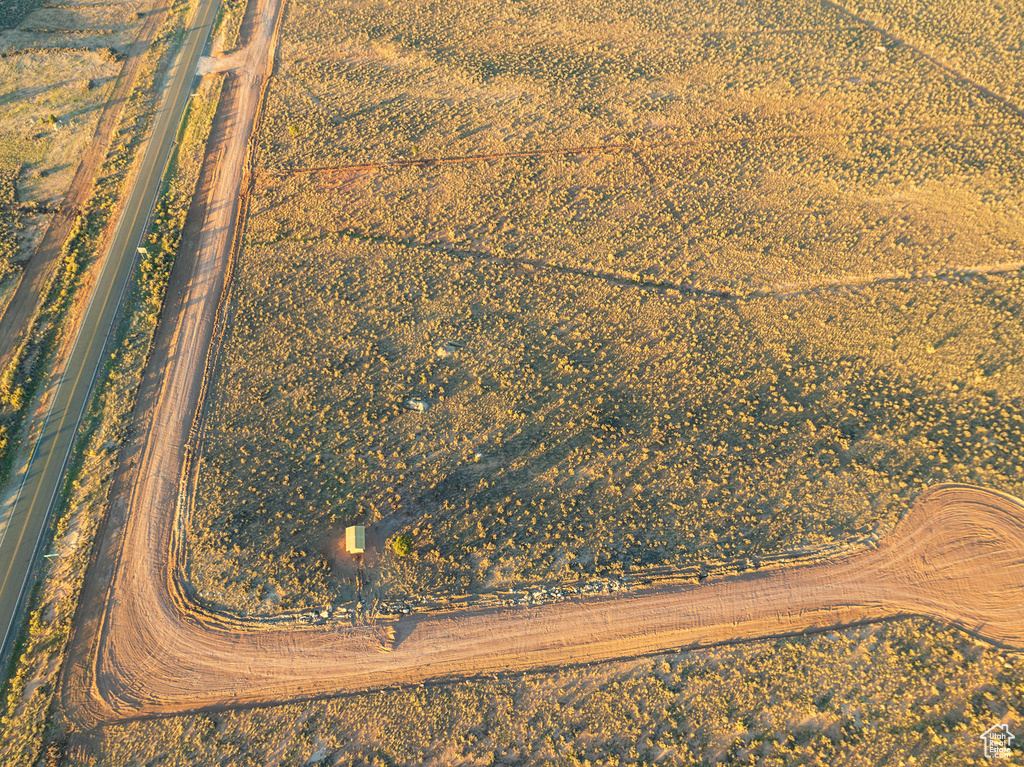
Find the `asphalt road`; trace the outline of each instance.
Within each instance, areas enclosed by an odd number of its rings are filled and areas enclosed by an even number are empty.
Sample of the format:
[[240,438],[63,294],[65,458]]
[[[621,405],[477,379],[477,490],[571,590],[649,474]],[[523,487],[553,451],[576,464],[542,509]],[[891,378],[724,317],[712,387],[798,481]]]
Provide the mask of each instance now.
[[70,452],[104,355],[149,217],[157,198],[166,164],[191,91],[198,63],[215,20],[220,0],[202,0],[186,36],[162,103],[158,110],[137,178],[124,205],[109,252],[76,335],[68,363],[60,377],[39,439],[34,448],[26,474],[14,479],[21,482],[16,500],[0,537],[0,657],[5,657],[21,626],[20,614],[39,552],[50,510],[56,501]]

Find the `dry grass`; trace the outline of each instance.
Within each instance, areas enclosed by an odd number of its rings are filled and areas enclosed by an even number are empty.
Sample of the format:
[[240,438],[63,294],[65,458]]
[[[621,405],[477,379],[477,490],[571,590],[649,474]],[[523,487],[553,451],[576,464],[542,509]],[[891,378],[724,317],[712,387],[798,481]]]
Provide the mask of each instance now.
[[[332,580],[321,552],[333,533],[355,520],[409,529],[422,555],[415,573],[403,565],[398,591],[463,591],[515,585],[532,578],[567,579],[605,570],[630,571],[733,557],[763,557],[786,549],[820,545],[889,526],[925,483],[949,479],[1020,490],[1021,391],[1020,279],[1013,277],[887,285],[859,292],[731,302],[614,285],[604,280],[522,268],[432,248],[330,237],[322,241],[249,248],[238,273],[235,312],[212,408],[196,507],[193,573],[209,598],[253,609],[274,589],[286,593],[282,606],[313,606],[351,594]],[[425,414],[406,412],[399,407],[411,395],[431,403]],[[442,358],[436,351],[450,340],[463,346]]]
[[[238,609],[265,612],[350,599],[355,585],[330,571],[327,556],[344,524],[366,521],[385,538],[401,529],[414,535],[419,554],[406,562],[385,555],[374,576],[381,594],[459,593],[729,559],[751,560],[883,534],[927,482],[960,479],[1020,493],[1022,386],[1020,311],[1022,120],[1012,110],[846,15],[815,4],[587,6],[459,4],[428,12],[420,3],[328,5],[295,2],[286,6],[280,72],[272,84],[260,144],[264,171],[253,199],[218,380],[214,386],[194,520],[193,578],[205,599]],[[479,156],[442,165],[388,165],[386,161]],[[602,146],[617,148],[580,154],[496,155]],[[365,166],[289,177],[297,167]],[[410,396],[430,404],[422,415],[400,409]]]
[[36,2],[30,1],[21,3],[29,13],[11,17],[18,22],[10,28],[0,30],[0,50],[14,50],[81,49],[100,50],[106,48],[122,50],[131,43],[141,19],[138,13],[141,5],[135,0],[113,0],[109,2]]
[[[261,140],[267,170],[628,143],[632,150],[603,155],[485,160],[453,166],[364,169],[292,181],[266,177],[255,195],[210,409],[193,529],[192,577],[209,600],[256,613],[350,597],[353,586],[332,575],[321,553],[348,522],[413,533],[418,553],[405,561],[385,557],[374,577],[382,593],[446,593],[776,553],[884,532],[929,481],[963,480],[1023,493],[1024,361],[1021,274],[928,274],[1021,260],[1021,122],[1008,110],[903,48],[817,3],[643,5],[349,3],[293,2],[287,5],[283,63]],[[100,731],[96,749],[73,749],[72,764],[500,764],[983,764],[978,735],[999,720],[1019,733],[1024,722],[1022,660],[925,621],[901,621],[840,632],[512,678],[352,696],[334,701],[132,723]],[[868,12],[902,18],[899,34],[956,42],[964,70],[1013,93],[1013,12],[1007,36],[967,2],[928,10],[882,5]],[[430,403],[424,414],[399,408],[410,395]],[[685,290],[690,285],[746,297],[724,299]]]
[[1024,106],[1024,50],[1019,43],[1024,37],[1024,5],[1018,0],[993,5],[980,0],[960,0],[954,3],[933,4],[922,0],[858,0],[842,4],[951,67],[1000,94],[1019,107]]
[[47,219],[47,208],[57,203],[70,184],[80,155],[92,135],[99,110],[109,90],[108,84],[118,67],[109,52],[58,49],[8,54],[0,57],[0,165],[4,182],[0,200],[0,280],[14,270],[18,260],[29,254]]
[[46,6],[30,1],[6,3],[0,17],[0,33],[0,161],[0,283],[17,272],[18,262],[30,256],[48,221],[48,212],[69,188],[81,156],[93,134],[97,118],[119,68],[113,49],[131,39],[138,24],[133,3]]
[[1024,723],[1024,667],[1020,658],[977,645],[962,634],[915,620],[796,639],[768,642],[509,678],[351,696],[333,701],[140,722],[103,729],[96,751],[72,750],[72,765],[162,765],[229,764],[235,767],[309,764],[342,765],[552,764],[567,765],[663,764],[668,765],[927,765],[956,767],[985,764],[978,736],[995,722],[1005,722],[1018,733]]
[[27,630],[22,634],[0,704],[0,763],[7,765],[34,765],[50,732],[61,668],[65,658],[68,638],[98,527],[107,510],[111,480],[131,416],[139,383],[145,368],[168,276],[198,176],[204,148],[220,95],[221,81],[208,82],[193,96],[179,145],[170,162],[166,186],[156,208],[148,239],[149,255],[140,260],[139,270],[126,299],[126,315],[114,336],[110,362],[103,370],[69,469],[67,496],[57,509],[51,542],[38,587],[28,608],[30,614]]
[[[1020,118],[1013,111],[952,78],[916,53],[837,13],[800,4],[687,7],[570,9],[571,25],[542,4],[496,12],[489,5],[461,4],[427,15],[413,2],[394,12],[365,3],[313,14],[307,5],[290,6],[280,76],[271,91],[263,147],[268,168],[289,168],[623,143],[637,147],[639,161],[618,155],[608,168],[560,174],[547,167],[502,171],[500,179],[455,168],[413,183],[462,200],[470,216],[446,221],[454,239],[512,253],[531,247],[549,257],[572,257],[588,266],[741,290],[762,284],[1020,260]],[[392,234],[421,240],[445,235],[419,220],[418,203],[440,203],[436,194],[405,202],[393,223],[370,213],[362,217],[373,226],[418,225]],[[397,189],[382,189],[378,204],[391,209]],[[516,205],[529,196],[535,209]]]

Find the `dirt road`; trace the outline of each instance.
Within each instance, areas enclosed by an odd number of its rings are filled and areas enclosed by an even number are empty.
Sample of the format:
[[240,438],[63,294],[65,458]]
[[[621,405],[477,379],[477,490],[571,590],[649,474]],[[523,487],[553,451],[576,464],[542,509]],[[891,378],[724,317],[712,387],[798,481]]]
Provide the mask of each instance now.
[[261,0],[244,39],[251,39],[241,68],[230,74],[181,254],[175,270],[152,361],[141,395],[131,473],[124,474],[124,494],[100,557],[96,577],[72,645],[73,670],[65,679],[63,698],[68,713],[86,725],[141,716],[243,704],[278,702],[384,686],[619,658],[694,645],[790,633],[908,614],[926,615],[954,623],[989,640],[1024,649],[1024,505],[1018,499],[962,484],[930,489],[882,545],[831,562],[708,580],[700,585],[664,586],[613,597],[596,597],[529,608],[479,610],[401,618],[392,637],[364,629],[332,625],[303,628],[237,621],[202,610],[190,599],[177,575],[182,549],[180,479],[224,285],[240,189],[248,188],[247,142],[258,115],[263,77],[272,69],[273,41],[269,26],[280,0]]
[[233,623],[195,609],[174,582],[167,554],[175,526],[172,506],[134,508],[99,650],[88,713],[103,720],[238,704],[282,701],[383,686],[628,657],[686,646],[798,632],[908,614],[925,615],[948,621],[992,641],[1024,649],[1024,611],[1019,600],[1024,588],[1024,504],[1010,497],[965,485],[944,485],[929,491],[881,546],[829,563],[712,579],[699,586],[666,587],[616,596],[525,608],[407,617],[399,621],[392,652],[381,652],[371,638],[337,628],[270,628]]
[[[249,4],[240,37],[247,55],[231,54],[237,68],[229,70],[169,285],[151,359],[139,395],[134,419],[136,438],[126,446],[112,489],[112,507],[103,538],[83,592],[62,687],[62,697],[67,710],[86,712],[93,703],[87,693],[92,684],[94,649],[99,638],[110,632],[113,603],[121,589],[133,590],[142,584],[136,580],[146,566],[136,570],[135,543],[121,544],[130,536],[149,537],[147,545],[164,551],[160,561],[167,565],[172,536],[171,530],[185,454],[184,450],[200,397],[203,374],[226,278],[240,191],[248,185],[248,139],[253,131],[266,73],[270,71],[273,36],[280,0],[263,0]],[[146,530],[135,510],[141,505],[158,515],[163,509],[168,526]],[[123,530],[126,519],[132,527]]]

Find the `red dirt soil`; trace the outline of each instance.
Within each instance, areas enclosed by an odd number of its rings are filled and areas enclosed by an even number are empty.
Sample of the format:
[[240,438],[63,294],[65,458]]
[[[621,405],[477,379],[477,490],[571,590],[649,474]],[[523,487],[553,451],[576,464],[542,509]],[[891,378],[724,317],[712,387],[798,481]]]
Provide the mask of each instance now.
[[779,635],[910,614],[934,617],[1001,644],[1024,649],[1024,612],[1019,605],[1024,583],[1024,504],[1011,497],[967,485],[943,485],[930,490],[881,546],[833,562],[709,580],[702,585],[668,586],[611,597],[532,607],[404,617],[396,624],[392,652],[381,652],[375,636],[335,627],[294,628],[233,621],[205,612],[188,599],[176,581],[168,551],[177,546],[173,504],[133,507],[94,672],[89,713],[103,720],[244,704],[278,702],[385,686],[621,658],[688,646]]
[[248,50],[242,72],[229,74],[196,197],[137,411],[136,440],[118,482],[121,486],[101,552],[87,584],[62,694],[66,712],[83,725],[201,709],[287,701],[379,687],[614,659],[690,646],[801,632],[911,614],[947,621],[993,642],[1024,649],[1024,503],[1010,496],[967,485],[942,485],[929,490],[880,546],[829,562],[711,579],[700,585],[674,585],[528,608],[490,609],[404,617],[388,627],[300,626],[236,620],[205,610],[190,598],[180,576],[187,444],[195,437],[193,416],[201,402],[229,263],[239,199],[251,176],[246,150],[272,59],[277,0],[262,0],[247,16]]

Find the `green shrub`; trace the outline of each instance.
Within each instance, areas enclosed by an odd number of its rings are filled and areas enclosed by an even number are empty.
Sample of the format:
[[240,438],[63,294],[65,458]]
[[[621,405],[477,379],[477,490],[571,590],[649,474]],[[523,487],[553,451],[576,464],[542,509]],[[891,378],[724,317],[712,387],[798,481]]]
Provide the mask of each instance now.
[[407,534],[400,534],[393,539],[392,547],[396,554],[401,557],[405,557],[411,554],[413,549],[412,538]]

